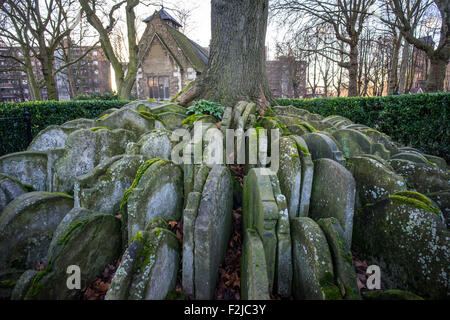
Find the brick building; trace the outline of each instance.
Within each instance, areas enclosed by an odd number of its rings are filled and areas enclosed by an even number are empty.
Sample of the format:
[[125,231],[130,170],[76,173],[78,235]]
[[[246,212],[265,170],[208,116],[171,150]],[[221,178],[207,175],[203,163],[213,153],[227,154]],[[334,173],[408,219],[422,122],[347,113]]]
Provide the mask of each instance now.
[[150,98],[158,100],[168,100],[174,96],[205,70],[208,60],[208,51],[187,37],[178,30],[182,26],[162,8],[146,19],[147,26],[139,44],[139,57],[138,68],[135,86],[138,99],[146,99]]
[[[62,100],[68,100],[72,99],[79,94],[85,94],[102,93],[111,91],[111,77],[110,64],[100,47],[94,49],[86,56],[77,63],[65,69],[56,75],[59,99]],[[19,64],[11,56],[21,60],[23,55],[20,48],[14,47],[0,46],[0,102],[19,102],[31,100],[30,90],[28,86],[28,77]],[[38,80],[42,78],[40,61],[36,58],[32,57],[32,65],[36,79]],[[72,49],[72,55],[71,60],[78,58],[86,51],[87,47],[78,47],[74,46]],[[55,69],[63,64],[63,55],[61,50],[56,50]],[[40,90],[42,100],[47,100],[47,93],[45,87]]]
[[277,98],[300,98],[306,96],[306,71],[307,65],[306,61],[300,61],[291,56],[280,56],[275,60],[266,62],[266,68],[270,87],[274,96]]

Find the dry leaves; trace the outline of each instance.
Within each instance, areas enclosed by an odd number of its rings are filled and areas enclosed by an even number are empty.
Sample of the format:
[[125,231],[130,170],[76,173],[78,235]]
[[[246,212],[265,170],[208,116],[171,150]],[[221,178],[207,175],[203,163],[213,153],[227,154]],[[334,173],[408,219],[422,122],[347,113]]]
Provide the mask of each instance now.
[[100,276],[95,278],[83,291],[83,300],[104,300],[107,291],[109,290],[112,279],[120,263],[121,259],[120,257],[115,265],[108,265]]
[[242,234],[241,230],[242,212],[242,208],[238,208],[232,212],[233,231],[226,254],[224,261],[219,268],[219,278],[216,286],[215,299],[220,300],[240,300],[240,269],[242,245]]

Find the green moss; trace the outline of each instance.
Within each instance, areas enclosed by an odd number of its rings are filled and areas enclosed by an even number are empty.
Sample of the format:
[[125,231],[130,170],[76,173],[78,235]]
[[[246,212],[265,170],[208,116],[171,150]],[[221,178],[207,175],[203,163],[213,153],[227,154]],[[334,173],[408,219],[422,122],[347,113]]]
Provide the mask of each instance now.
[[370,300],[424,300],[421,297],[413,293],[406,291],[394,289],[390,289],[388,290],[375,290],[365,291],[364,296],[365,299]]
[[440,210],[432,205],[430,199],[424,195],[420,193],[412,191],[401,191],[397,192],[390,196],[390,199],[397,203],[413,205],[414,207],[428,211],[434,213],[440,217]]
[[303,127],[308,130],[308,131],[312,133],[318,130],[316,130],[316,129],[309,124],[305,122],[301,122],[303,123],[300,123],[296,126]]
[[142,176],[148,169],[151,166],[155,163],[159,161],[161,161],[161,159],[150,159],[143,163],[139,168],[137,172],[134,180],[131,186],[125,192],[121,201],[120,206],[120,212],[123,214],[127,204],[128,198],[131,193],[138,184]]
[[142,268],[143,268],[149,264],[150,262],[151,257],[153,257],[157,249],[158,243],[157,238],[159,237],[154,237],[150,235],[146,237],[146,238],[142,248],[141,248],[135,262],[134,269],[135,271],[140,272]]
[[73,199],[73,197],[67,194],[58,192],[48,192],[41,194],[44,195],[57,195],[65,197],[71,199]]
[[100,126],[98,127],[94,127],[90,129],[92,132],[93,132],[104,129],[107,130],[109,130],[109,128],[104,126]]
[[105,119],[108,115],[109,117],[109,113],[107,113],[103,115],[96,120],[99,121]]
[[342,296],[341,296],[339,288],[335,285],[333,276],[330,272],[326,272],[325,274],[319,281],[320,288],[322,292],[324,292],[325,296],[325,300],[342,300]]
[[0,281],[0,289],[13,289],[17,282],[17,280],[13,279],[10,279],[6,280]]
[[140,116],[147,120],[151,121],[153,125],[155,125],[155,121],[159,121],[165,126],[166,126],[165,122],[161,119],[161,117],[157,115],[147,111],[143,110],[139,110],[138,112]]
[[370,128],[363,128],[365,129],[361,129],[368,132],[372,132],[383,135],[382,133],[374,129]]
[[208,116],[204,114],[200,114],[196,115],[194,114],[189,116],[181,122],[183,126],[191,127],[194,123],[197,120],[202,117],[206,116]]
[[270,117],[271,116],[276,116],[276,114],[270,106],[268,106],[265,111],[265,115]]
[[62,245],[65,244],[72,233],[73,231],[82,226],[88,221],[88,218],[84,218],[83,220],[74,222],[69,227],[68,231],[59,239],[57,243],[58,245]]
[[194,82],[196,80],[193,80],[191,81],[179,92],[170,100],[170,102],[174,102],[181,94],[185,93]]
[[29,290],[27,292],[25,296],[25,298],[31,298],[35,297],[42,291],[43,287],[41,280],[46,274],[50,273],[52,269],[52,265],[50,261],[46,268],[38,273],[33,280]]
[[299,152],[300,152],[304,155],[302,156],[306,156],[310,155],[309,150],[305,147],[302,145],[295,142],[295,140],[293,140],[298,151]]

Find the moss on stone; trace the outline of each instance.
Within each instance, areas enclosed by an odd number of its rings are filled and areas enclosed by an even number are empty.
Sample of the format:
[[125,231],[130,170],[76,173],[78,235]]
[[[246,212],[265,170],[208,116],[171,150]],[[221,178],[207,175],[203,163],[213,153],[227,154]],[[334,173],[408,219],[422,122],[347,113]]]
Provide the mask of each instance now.
[[71,199],[73,199],[73,197],[67,194],[58,192],[44,192],[46,193],[42,193],[42,195],[57,195],[65,197]]
[[13,279],[10,279],[6,280],[0,281],[0,289],[13,289],[17,282],[17,280]]
[[150,159],[143,163],[139,168],[137,172],[134,180],[131,186],[125,191],[122,199],[120,205],[120,212],[123,214],[127,204],[128,198],[131,193],[138,184],[143,174],[155,163],[159,161],[163,161],[160,159]]
[[100,127],[94,127],[90,129],[90,130],[94,132],[100,130],[104,129],[107,130],[111,130],[107,127],[103,126],[98,126]]
[[413,206],[419,209],[422,209],[434,213],[440,217],[440,210],[432,205],[430,199],[424,195],[420,193],[412,191],[401,191],[397,192],[390,196],[390,199],[397,203],[408,204]]
[[166,126],[165,122],[162,120],[160,116],[144,110],[139,110],[138,113],[140,116],[147,120],[151,121],[154,126],[156,121],[162,122],[161,123],[165,126]]
[[325,296],[325,300],[342,300],[342,297],[339,289],[334,282],[334,278],[332,274],[330,272],[326,272],[325,274],[319,281],[320,288],[322,292],[323,292]]
[[377,290],[365,291],[364,296],[365,299],[370,300],[422,300],[424,299],[415,294],[408,291],[399,290],[395,289],[391,289],[387,290]]
[[109,117],[109,113],[107,113],[103,115],[96,120],[99,121],[105,119],[108,115]]
[[88,220],[88,218],[84,218],[83,220],[72,223],[69,227],[66,233],[62,236],[60,238],[57,243],[58,245],[62,245],[66,243],[68,239],[74,230],[84,225]]
[[305,122],[301,122],[303,123],[300,123],[296,126],[302,127],[308,130],[309,132],[313,133],[317,130],[314,127],[309,124]]
[[187,118],[182,121],[182,125],[185,126],[189,127],[193,125],[195,121],[202,117],[206,116],[208,115],[202,114],[198,114],[196,115],[194,114],[187,117]]
[[41,292],[43,288],[43,284],[41,283],[41,279],[47,274],[51,272],[52,268],[52,266],[51,262],[49,262],[46,268],[38,273],[33,280],[31,285],[25,296],[25,298],[32,298],[37,296]]
[[196,80],[191,80],[193,81],[188,82],[186,86],[171,99],[170,102],[172,102],[176,101],[177,98],[182,94],[186,92],[189,88],[195,81]]

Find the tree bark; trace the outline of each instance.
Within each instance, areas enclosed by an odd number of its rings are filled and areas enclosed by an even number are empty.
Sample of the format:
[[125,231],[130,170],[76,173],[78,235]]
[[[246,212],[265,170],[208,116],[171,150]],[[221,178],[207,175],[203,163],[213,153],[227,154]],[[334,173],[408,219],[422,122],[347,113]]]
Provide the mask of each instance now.
[[405,40],[403,49],[402,54],[402,60],[400,69],[399,84],[399,93],[401,94],[405,94],[406,92],[406,77],[407,69],[410,53],[409,47],[409,43]]
[[392,95],[393,93],[398,91],[398,72],[399,54],[401,46],[402,40],[402,36],[400,35],[394,42],[394,46],[391,61],[388,78],[388,89],[387,93],[388,95]]
[[356,45],[352,45],[350,48],[350,56],[349,67],[347,68],[349,73],[349,78],[348,97],[354,97],[359,95],[358,88],[358,71],[359,67],[358,58],[358,48],[357,43]]
[[446,76],[447,61],[442,59],[438,57],[434,57],[430,59],[430,70],[426,84],[425,92],[435,92],[444,91],[445,76]]
[[203,98],[219,102],[225,106],[232,106],[241,100],[255,101],[261,114],[274,99],[269,87],[266,71],[265,56],[265,42],[268,14],[268,0],[211,0],[211,28],[212,34],[210,55],[206,72],[202,75],[198,84],[195,98]]

